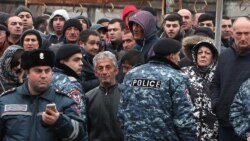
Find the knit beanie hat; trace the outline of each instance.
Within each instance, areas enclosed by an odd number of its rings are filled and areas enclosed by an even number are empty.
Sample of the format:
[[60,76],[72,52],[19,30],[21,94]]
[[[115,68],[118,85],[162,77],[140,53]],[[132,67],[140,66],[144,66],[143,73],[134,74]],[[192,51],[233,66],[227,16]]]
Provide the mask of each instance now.
[[156,56],[163,56],[168,55],[172,53],[176,53],[176,52],[180,51],[181,47],[181,43],[179,41],[169,38],[166,38],[158,40],[154,46],[154,51]]
[[102,25],[100,24],[96,24],[92,25],[89,29],[89,30],[101,32],[100,31],[108,32],[108,29]]
[[200,35],[208,37],[212,39],[214,39],[214,33],[210,28],[206,27],[197,27],[195,30],[194,35]]
[[9,33],[6,23],[2,22],[0,22],[0,30],[2,30],[6,31],[6,36],[9,36],[10,33]]
[[93,25],[92,24],[89,18],[88,18],[84,16],[80,15],[74,18],[78,19],[82,19],[86,22],[87,28],[89,28]]
[[24,39],[26,35],[31,34],[36,36],[39,43],[39,48],[42,48],[42,39],[40,34],[37,30],[33,29],[30,29],[26,30],[26,31],[22,33],[20,40],[20,44],[23,48]]
[[65,59],[66,59],[77,53],[81,53],[81,51],[80,46],[73,44],[66,44],[62,45],[59,49],[56,54],[56,62],[58,63],[60,60]]
[[0,21],[5,22],[6,22],[9,17],[10,17],[10,14],[3,12],[0,11]]
[[15,13],[16,17],[19,13],[23,12],[27,12],[31,14],[33,20],[33,15],[30,9],[27,7],[20,5],[22,6],[19,6],[15,11]]
[[68,29],[66,28],[72,27],[76,27],[81,33],[82,29],[82,26],[79,20],[77,19],[70,19],[66,21],[63,28],[63,35],[64,35],[66,30]]

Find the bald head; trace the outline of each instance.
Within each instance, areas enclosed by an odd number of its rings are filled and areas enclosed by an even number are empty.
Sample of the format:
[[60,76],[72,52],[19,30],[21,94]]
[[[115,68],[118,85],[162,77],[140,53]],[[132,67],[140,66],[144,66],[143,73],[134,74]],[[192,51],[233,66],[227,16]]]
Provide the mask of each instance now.
[[179,14],[182,16],[183,20],[182,29],[185,31],[187,31],[191,29],[192,27],[192,23],[193,25],[192,20],[192,13],[187,9],[182,9],[178,11],[178,15]]
[[235,43],[238,48],[243,48],[250,47],[250,18],[246,17],[240,17],[238,18],[237,18],[233,24],[233,28],[232,26],[233,32],[233,36]]
[[236,29],[234,28],[240,26],[245,25],[242,23],[246,22],[246,25],[248,25],[250,21],[250,18],[248,17],[239,17],[234,21],[233,25],[233,29]]

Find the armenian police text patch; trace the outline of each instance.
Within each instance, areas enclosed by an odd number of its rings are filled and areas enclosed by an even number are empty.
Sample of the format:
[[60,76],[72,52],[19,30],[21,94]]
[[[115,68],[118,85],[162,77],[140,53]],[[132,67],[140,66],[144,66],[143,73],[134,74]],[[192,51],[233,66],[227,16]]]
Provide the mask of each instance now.
[[161,81],[157,80],[143,79],[133,79],[132,82],[132,86],[139,87],[154,88],[160,88],[161,86]]
[[6,112],[10,112],[17,111],[15,112],[27,111],[27,104],[6,104],[4,107],[4,111]]

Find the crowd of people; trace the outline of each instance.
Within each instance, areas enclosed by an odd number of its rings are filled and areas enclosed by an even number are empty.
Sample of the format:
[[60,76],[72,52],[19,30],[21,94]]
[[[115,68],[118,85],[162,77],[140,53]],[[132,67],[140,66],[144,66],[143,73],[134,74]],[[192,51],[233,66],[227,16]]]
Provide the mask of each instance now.
[[0,93],[0,141],[61,141],[65,140],[78,141],[228,141],[250,141],[250,70],[250,15],[240,16],[234,19],[224,15],[221,21],[221,44],[219,48],[214,45],[215,25],[216,18],[210,13],[193,13],[187,9],[181,9],[176,12],[165,15],[160,27],[158,27],[157,12],[151,7],[144,7],[140,9],[133,5],[125,5],[122,11],[121,18],[106,19],[102,18],[95,23],[91,22],[91,18],[83,16],[71,17],[65,9],[57,9],[49,16],[34,16],[32,12],[28,7],[20,6],[11,14],[0,11]]

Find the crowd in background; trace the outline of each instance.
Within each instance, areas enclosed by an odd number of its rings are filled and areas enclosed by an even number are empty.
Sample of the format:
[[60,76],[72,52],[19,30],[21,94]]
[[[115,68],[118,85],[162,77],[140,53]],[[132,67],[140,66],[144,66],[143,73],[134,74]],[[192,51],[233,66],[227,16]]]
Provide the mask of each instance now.
[[[104,18],[99,19],[96,23],[92,23],[90,18],[84,16],[70,17],[66,9],[57,9],[49,16],[41,16],[35,17],[29,7],[19,6],[12,14],[0,12],[0,93],[0,141],[28,140],[33,141],[67,140],[86,141],[182,141],[250,141],[250,29],[250,15],[240,16],[234,19],[224,15],[221,20],[221,44],[219,48],[215,46],[215,16],[210,13],[193,13],[187,9],[182,9],[165,15],[160,27],[157,26],[157,12],[151,7],[144,7],[140,9],[133,5],[126,5],[122,11],[121,18],[108,19]],[[48,103],[56,103],[56,110],[51,110],[45,108]]]

